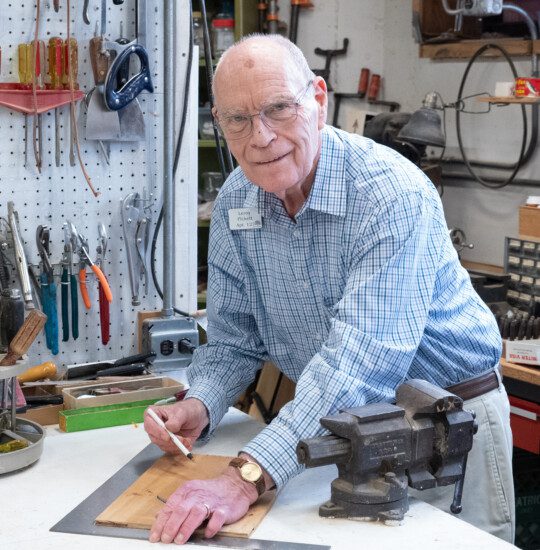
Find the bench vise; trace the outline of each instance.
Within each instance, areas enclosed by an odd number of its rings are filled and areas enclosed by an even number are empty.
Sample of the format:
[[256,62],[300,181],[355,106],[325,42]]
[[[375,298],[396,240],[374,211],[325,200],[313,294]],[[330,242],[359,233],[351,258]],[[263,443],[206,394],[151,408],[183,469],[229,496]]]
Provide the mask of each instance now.
[[378,403],[343,410],[338,414],[322,418],[320,423],[333,434],[301,440],[297,447],[297,459],[308,468],[336,464],[339,476],[331,483],[331,499],[319,507],[319,516],[357,518],[389,522],[400,521],[408,509],[408,486],[420,490],[456,483],[451,511],[458,514],[461,510],[461,500],[468,453],[472,447],[473,437],[477,430],[474,413],[463,410],[463,402],[461,398],[425,381],[415,379],[404,383],[396,390],[396,404]]

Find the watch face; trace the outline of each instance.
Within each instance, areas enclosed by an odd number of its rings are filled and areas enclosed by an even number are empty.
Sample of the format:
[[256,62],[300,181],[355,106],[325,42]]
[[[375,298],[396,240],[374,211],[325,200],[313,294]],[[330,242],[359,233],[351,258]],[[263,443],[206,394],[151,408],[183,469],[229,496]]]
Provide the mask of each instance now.
[[262,471],[259,465],[254,463],[249,462],[245,464],[240,468],[242,478],[247,481],[254,483],[261,477]]

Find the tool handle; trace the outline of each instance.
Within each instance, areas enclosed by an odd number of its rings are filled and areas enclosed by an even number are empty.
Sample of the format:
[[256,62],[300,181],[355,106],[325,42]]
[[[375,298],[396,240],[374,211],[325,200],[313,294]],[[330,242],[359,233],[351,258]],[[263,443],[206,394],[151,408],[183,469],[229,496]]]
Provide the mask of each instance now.
[[47,320],[44,326],[44,328],[46,339],[46,345],[49,350],[52,348],[51,329],[51,325],[49,321],[50,317],[50,313],[49,294],[48,290],[49,284],[47,274],[44,272],[42,272],[39,277],[40,283],[40,289],[41,301],[43,313],[47,316]]
[[77,90],[79,89],[78,76],[78,44],[76,38],[70,38],[69,40],[65,40],[64,45],[64,58],[62,82],[65,89],[70,89],[70,80],[69,76],[71,71],[71,73],[73,84],[73,89]]
[[72,274],[70,277],[71,304],[71,309],[72,333],[73,339],[75,340],[79,337],[78,320],[78,300],[77,283],[75,275]]
[[23,373],[17,377],[20,383],[31,382],[41,380],[46,378],[50,378],[56,374],[57,370],[56,365],[52,362],[45,362],[41,364],[30,368]]
[[18,45],[18,67],[19,81],[23,84],[28,85],[31,81],[31,48],[28,44],[22,43]]
[[66,266],[64,266],[62,271],[61,278],[61,303],[62,325],[62,341],[65,342],[69,340],[69,315],[68,311],[69,293],[69,279],[68,270]]
[[87,310],[91,308],[91,304],[86,283],[86,270],[83,268],[79,270],[79,285],[84,304]]
[[95,84],[100,85],[104,84],[109,66],[109,57],[102,53],[102,46],[103,38],[98,36],[91,39],[89,45],[89,50]]
[[50,324],[50,329],[51,351],[53,355],[57,355],[59,351],[58,336],[58,323],[57,300],[57,289],[56,285],[54,281],[50,281],[48,286],[49,300],[49,317],[48,321]]
[[138,354],[126,357],[121,358],[115,361],[114,364],[115,367],[129,364],[145,362],[156,355],[155,352],[148,352],[146,353]]
[[[151,77],[147,50],[138,44],[133,44],[122,51],[115,59],[107,74],[104,94],[105,102],[108,108],[115,111],[120,110],[131,102],[144,90],[146,90],[153,94],[154,88]],[[118,73],[126,62],[129,63],[129,58],[132,54],[137,55],[140,61],[140,71],[129,80],[120,90],[116,90],[116,86]]]
[[110,309],[109,302],[106,298],[103,285],[100,283],[98,284],[99,296],[100,322],[101,334],[101,338],[103,345],[107,345],[110,339]]
[[49,39],[48,48],[48,72],[50,80],[51,89],[62,89],[63,85],[62,80],[64,63],[63,58],[64,48],[62,39],[58,37],[53,37]]
[[44,326],[47,318],[41,311],[34,309],[27,316],[24,323],[15,336],[10,345],[8,352],[4,358],[0,360],[0,366],[9,366],[14,365],[17,360],[26,353],[38,334]]
[[110,303],[113,299],[111,290],[107,280],[100,267],[95,264],[94,263],[91,267],[94,273],[103,287],[103,291],[105,295],[106,300]]

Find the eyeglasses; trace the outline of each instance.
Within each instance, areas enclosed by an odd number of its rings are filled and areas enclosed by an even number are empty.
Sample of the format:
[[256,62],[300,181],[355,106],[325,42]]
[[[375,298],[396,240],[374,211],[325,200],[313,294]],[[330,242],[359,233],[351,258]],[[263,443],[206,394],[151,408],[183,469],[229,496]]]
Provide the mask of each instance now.
[[252,115],[241,113],[236,114],[219,118],[219,126],[227,140],[236,140],[245,138],[251,135],[253,128],[253,117],[260,116],[262,122],[269,128],[276,129],[294,121],[297,117],[299,108],[309,88],[314,83],[310,80],[307,85],[297,97],[298,98],[289,101],[284,100],[272,103],[264,107],[257,113]]

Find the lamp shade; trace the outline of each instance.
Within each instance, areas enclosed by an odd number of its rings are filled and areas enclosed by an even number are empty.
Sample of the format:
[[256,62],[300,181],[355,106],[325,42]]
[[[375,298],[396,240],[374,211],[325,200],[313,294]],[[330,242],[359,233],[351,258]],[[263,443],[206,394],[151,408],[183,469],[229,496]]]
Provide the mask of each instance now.
[[397,137],[398,140],[409,143],[429,146],[444,147],[445,143],[445,137],[442,131],[441,119],[436,110],[428,107],[422,107],[414,112],[406,125],[402,128]]

